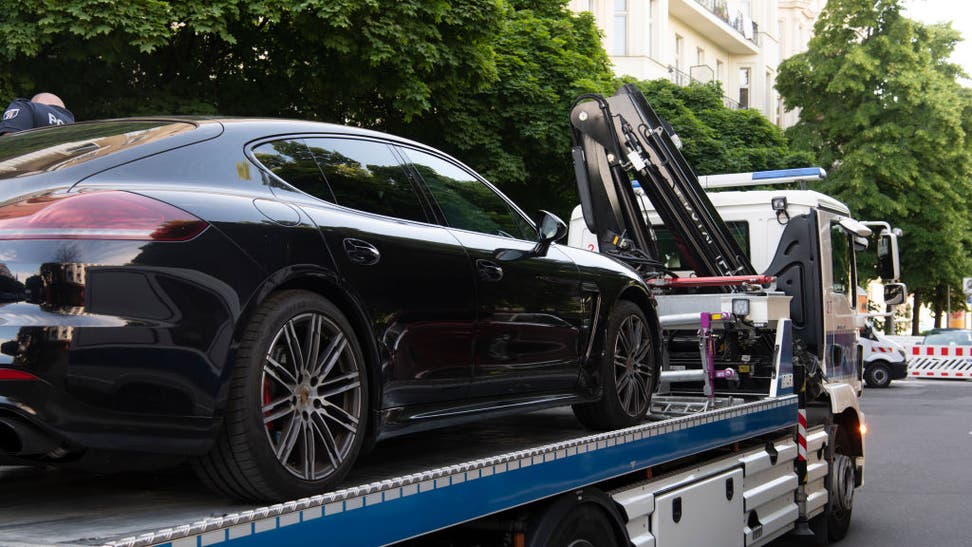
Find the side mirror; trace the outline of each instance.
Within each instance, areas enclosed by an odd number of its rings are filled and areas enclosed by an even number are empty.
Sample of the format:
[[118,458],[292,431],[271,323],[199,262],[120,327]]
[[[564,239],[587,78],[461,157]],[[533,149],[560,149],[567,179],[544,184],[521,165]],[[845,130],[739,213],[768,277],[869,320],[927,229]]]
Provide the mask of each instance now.
[[902,304],[905,302],[907,295],[907,288],[905,284],[901,283],[889,283],[884,285],[884,300],[886,305],[895,306]]
[[562,239],[567,233],[568,227],[559,217],[545,210],[540,210],[540,218],[538,223],[539,229],[538,228],[539,241],[543,242],[552,243]]
[[854,248],[855,252],[862,252],[866,251],[869,245],[869,242],[867,238],[858,236],[854,236],[853,240],[854,244]]
[[900,271],[897,240],[897,234],[886,230],[882,230],[877,243],[877,272],[882,280],[891,281],[899,279],[900,275]]
[[534,250],[535,256],[544,256],[549,248],[551,244],[563,238],[567,233],[567,225],[557,216],[545,210],[541,210],[538,225],[538,242]]
[[541,210],[539,220],[537,224],[537,243],[531,250],[511,249],[499,249],[494,252],[494,258],[505,262],[514,261],[535,256],[545,256],[551,244],[563,238],[566,234],[568,229],[566,224],[558,217],[550,212]]

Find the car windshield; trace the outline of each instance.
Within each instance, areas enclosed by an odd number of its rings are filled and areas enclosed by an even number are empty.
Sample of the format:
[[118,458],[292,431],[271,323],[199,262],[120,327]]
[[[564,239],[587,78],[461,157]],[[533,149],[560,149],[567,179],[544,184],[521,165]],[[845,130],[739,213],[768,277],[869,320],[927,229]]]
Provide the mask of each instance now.
[[948,345],[952,344],[961,345],[972,345],[972,330],[955,330],[951,331],[944,331],[927,335],[924,341],[925,345]]
[[150,120],[110,121],[67,125],[10,134],[0,137],[0,179],[9,179],[67,168],[129,148],[195,129],[196,125],[192,123]]

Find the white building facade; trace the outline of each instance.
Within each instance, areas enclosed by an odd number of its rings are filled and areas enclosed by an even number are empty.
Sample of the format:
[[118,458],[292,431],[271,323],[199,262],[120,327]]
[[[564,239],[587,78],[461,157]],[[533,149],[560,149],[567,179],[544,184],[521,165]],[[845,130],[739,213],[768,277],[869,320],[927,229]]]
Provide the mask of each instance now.
[[726,105],[735,108],[755,108],[780,127],[792,126],[797,120],[796,112],[783,112],[781,99],[774,88],[778,66],[782,59],[806,50],[816,18],[823,6],[825,0],[571,0],[568,6],[575,11],[591,11],[604,34],[604,44],[618,75],[628,75],[645,80],[665,78],[684,86],[693,81],[701,82],[720,81],[724,92]]

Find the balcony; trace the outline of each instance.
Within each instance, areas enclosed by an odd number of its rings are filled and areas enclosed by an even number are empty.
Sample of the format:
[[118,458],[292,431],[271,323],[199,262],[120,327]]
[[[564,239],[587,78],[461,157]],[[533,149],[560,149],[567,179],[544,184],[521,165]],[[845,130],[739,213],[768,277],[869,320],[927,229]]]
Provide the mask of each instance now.
[[734,14],[729,13],[727,0],[671,0],[669,7],[669,14],[679,19],[699,33],[732,54],[746,55],[759,53],[759,36],[758,25],[738,12]]
[[[667,67],[671,81],[677,85],[682,86],[687,86],[694,83],[699,84],[705,84],[712,81],[712,69],[706,65],[697,65],[689,68],[691,73],[686,73],[671,66]],[[739,102],[727,96],[723,96],[723,105],[727,108],[734,110],[738,110],[744,107]]]

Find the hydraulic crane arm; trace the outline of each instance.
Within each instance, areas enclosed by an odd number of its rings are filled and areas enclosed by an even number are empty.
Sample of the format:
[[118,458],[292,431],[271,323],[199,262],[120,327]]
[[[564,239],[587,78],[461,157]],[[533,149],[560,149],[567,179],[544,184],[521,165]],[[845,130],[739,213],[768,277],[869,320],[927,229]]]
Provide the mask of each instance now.
[[588,227],[596,236],[602,250],[634,265],[647,275],[662,270],[655,239],[632,187],[632,180],[638,181],[692,269],[701,277],[753,275],[755,271],[706,195],[697,178],[674,142],[671,127],[655,113],[638,88],[628,83],[613,96],[585,95],[579,97],[571,112],[573,147],[572,153],[584,217]]

